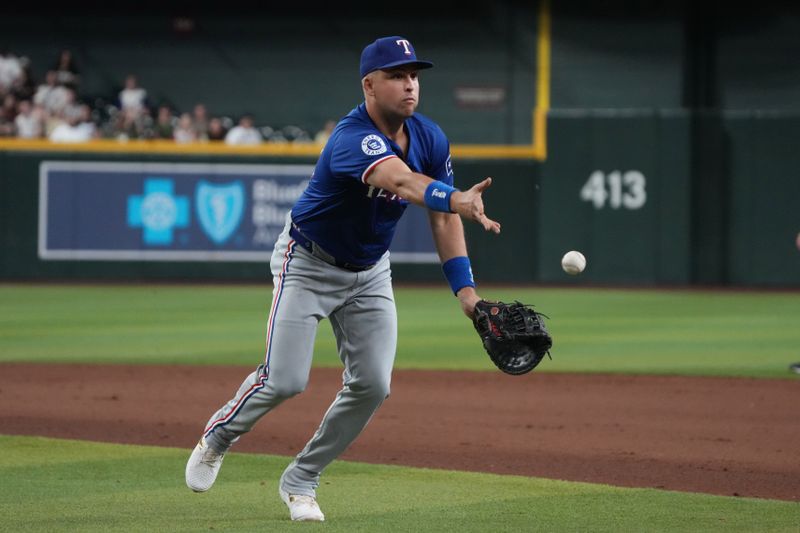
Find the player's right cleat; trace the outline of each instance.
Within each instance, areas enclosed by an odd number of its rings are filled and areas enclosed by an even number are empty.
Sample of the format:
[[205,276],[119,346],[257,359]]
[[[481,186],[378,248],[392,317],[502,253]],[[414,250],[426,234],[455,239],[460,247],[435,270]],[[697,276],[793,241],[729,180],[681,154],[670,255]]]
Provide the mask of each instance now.
[[185,473],[186,483],[189,488],[196,492],[204,492],[210,489],[215,481],[224,458],[224,453],[217,452],[208,446],[204,437],[202,437],[194,449],[187,463]]
[[325,521],[324,515],[320,509],[316,500],[313,496],[303,495],[291,495],[282,489],[278,489],[281,498],[287,506],[290,512],[291,521]]

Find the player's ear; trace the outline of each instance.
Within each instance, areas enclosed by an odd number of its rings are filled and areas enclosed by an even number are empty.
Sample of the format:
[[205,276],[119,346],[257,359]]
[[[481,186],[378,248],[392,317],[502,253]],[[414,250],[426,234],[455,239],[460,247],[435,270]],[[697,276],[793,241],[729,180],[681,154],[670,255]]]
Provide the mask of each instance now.
[[362,80],[362,88],[365,94],[371,95],[373,92],[373,80],[371,72],[365,76]]

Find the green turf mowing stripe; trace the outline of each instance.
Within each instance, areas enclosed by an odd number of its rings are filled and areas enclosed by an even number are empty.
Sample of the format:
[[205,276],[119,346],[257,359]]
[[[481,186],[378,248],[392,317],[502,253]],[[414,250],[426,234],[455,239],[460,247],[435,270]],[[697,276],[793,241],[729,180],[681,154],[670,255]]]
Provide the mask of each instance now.
[[[789,365],[800,360],[800,298],[796,293],[719,291],[715,292],[570,288],[482,288],[483,296],[532,303],[552,318],[546,322],[554,338],[553,359],[544,361],[536,371],[605,372],[737,376],[793,378]],[[261,360],[271,293],[270,285],[183,285],[27,285],[0,284],[0,362],[15,361],[162,364],[225,364],[254,366]],[[461,312],[457,302],[444,286],[440,288],[396,288],[400,330],[396,368],[494,370],[468,321]],[[330,325],[325,320],[320,327],[315,355],[316,366],[340,366]]]
[[716,496],[649,489],[634,489],[521,477],[375,465],[338,461],[328,469],[317,495],[328,520],[323,524],[298,524],[289,522],[287,511],[276,495],[278,476],[291,458],[231,453],[226,460],[215,487],[207,493],[195,494],[184,485],[183,472],[190,450],[111,444],[34,437],[0,436],[0,511],[2,531],[104,531],[309,531],[399,531],[486,532],[490,531],[695,532],[699,531],[742,532],[796,532],[800,519],[800,503]]

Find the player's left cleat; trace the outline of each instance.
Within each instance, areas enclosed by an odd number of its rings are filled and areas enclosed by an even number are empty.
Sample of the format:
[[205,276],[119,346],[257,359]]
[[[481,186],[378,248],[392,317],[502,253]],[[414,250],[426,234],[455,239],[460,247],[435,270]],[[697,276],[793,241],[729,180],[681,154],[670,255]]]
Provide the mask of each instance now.
[[204,492],[210,489],[215,481],[224,458],[224,453],[217,452],[207,445],[205,438],[203,436],[194,449],[187,463],[185,473],[186,483],[189,488],[196,492]]
[[281,498],[287,506],[290,512],[291,519],[294,521],[325,521],[324,515],[320,509],[316,500],[313,496],[303,495],[291,495],[282,489],[278,489]]

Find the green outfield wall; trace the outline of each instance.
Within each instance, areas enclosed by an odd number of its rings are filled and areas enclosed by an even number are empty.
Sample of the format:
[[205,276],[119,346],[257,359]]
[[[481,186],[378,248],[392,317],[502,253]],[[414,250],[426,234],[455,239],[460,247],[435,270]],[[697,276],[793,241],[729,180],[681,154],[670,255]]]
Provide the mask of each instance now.
[[[541,281],[617,283],[745,285],[774,286],[800,284],[800,184],[796,170],[800,165],[800,152],[795,148],[800,130],[800,115],[786,112],[716,112],[599,110],[593,111],[552,112],[549,121],[549,152],[547,161],[542,164],[538,200],[538,236],[537,273]],[[579,279],[570,280],[561,273],[557,260],[568,249],[582,250],[589,260],[589,267]]]
[[788,116],[775,113],[742,112],[730,114],[725,122],[730,148],[730,189],[727,193],[730,207],[727,240],[727,280],[735,284],[751,284],[800,283],[800,167],[800,151],[797,146],[800,135],[800,115]]
[[550,155],[542,167],[540,206],[537,223],[541,245],[537,260],[542,281],[566,281],[559,262],[560,257],[569,250],[581,250],[589,259],[590,266],[580,281],[623,283],[690,283],[691,251],[688,122],[687,113],[623,112],[580,112],[553,113],[549,125]]

